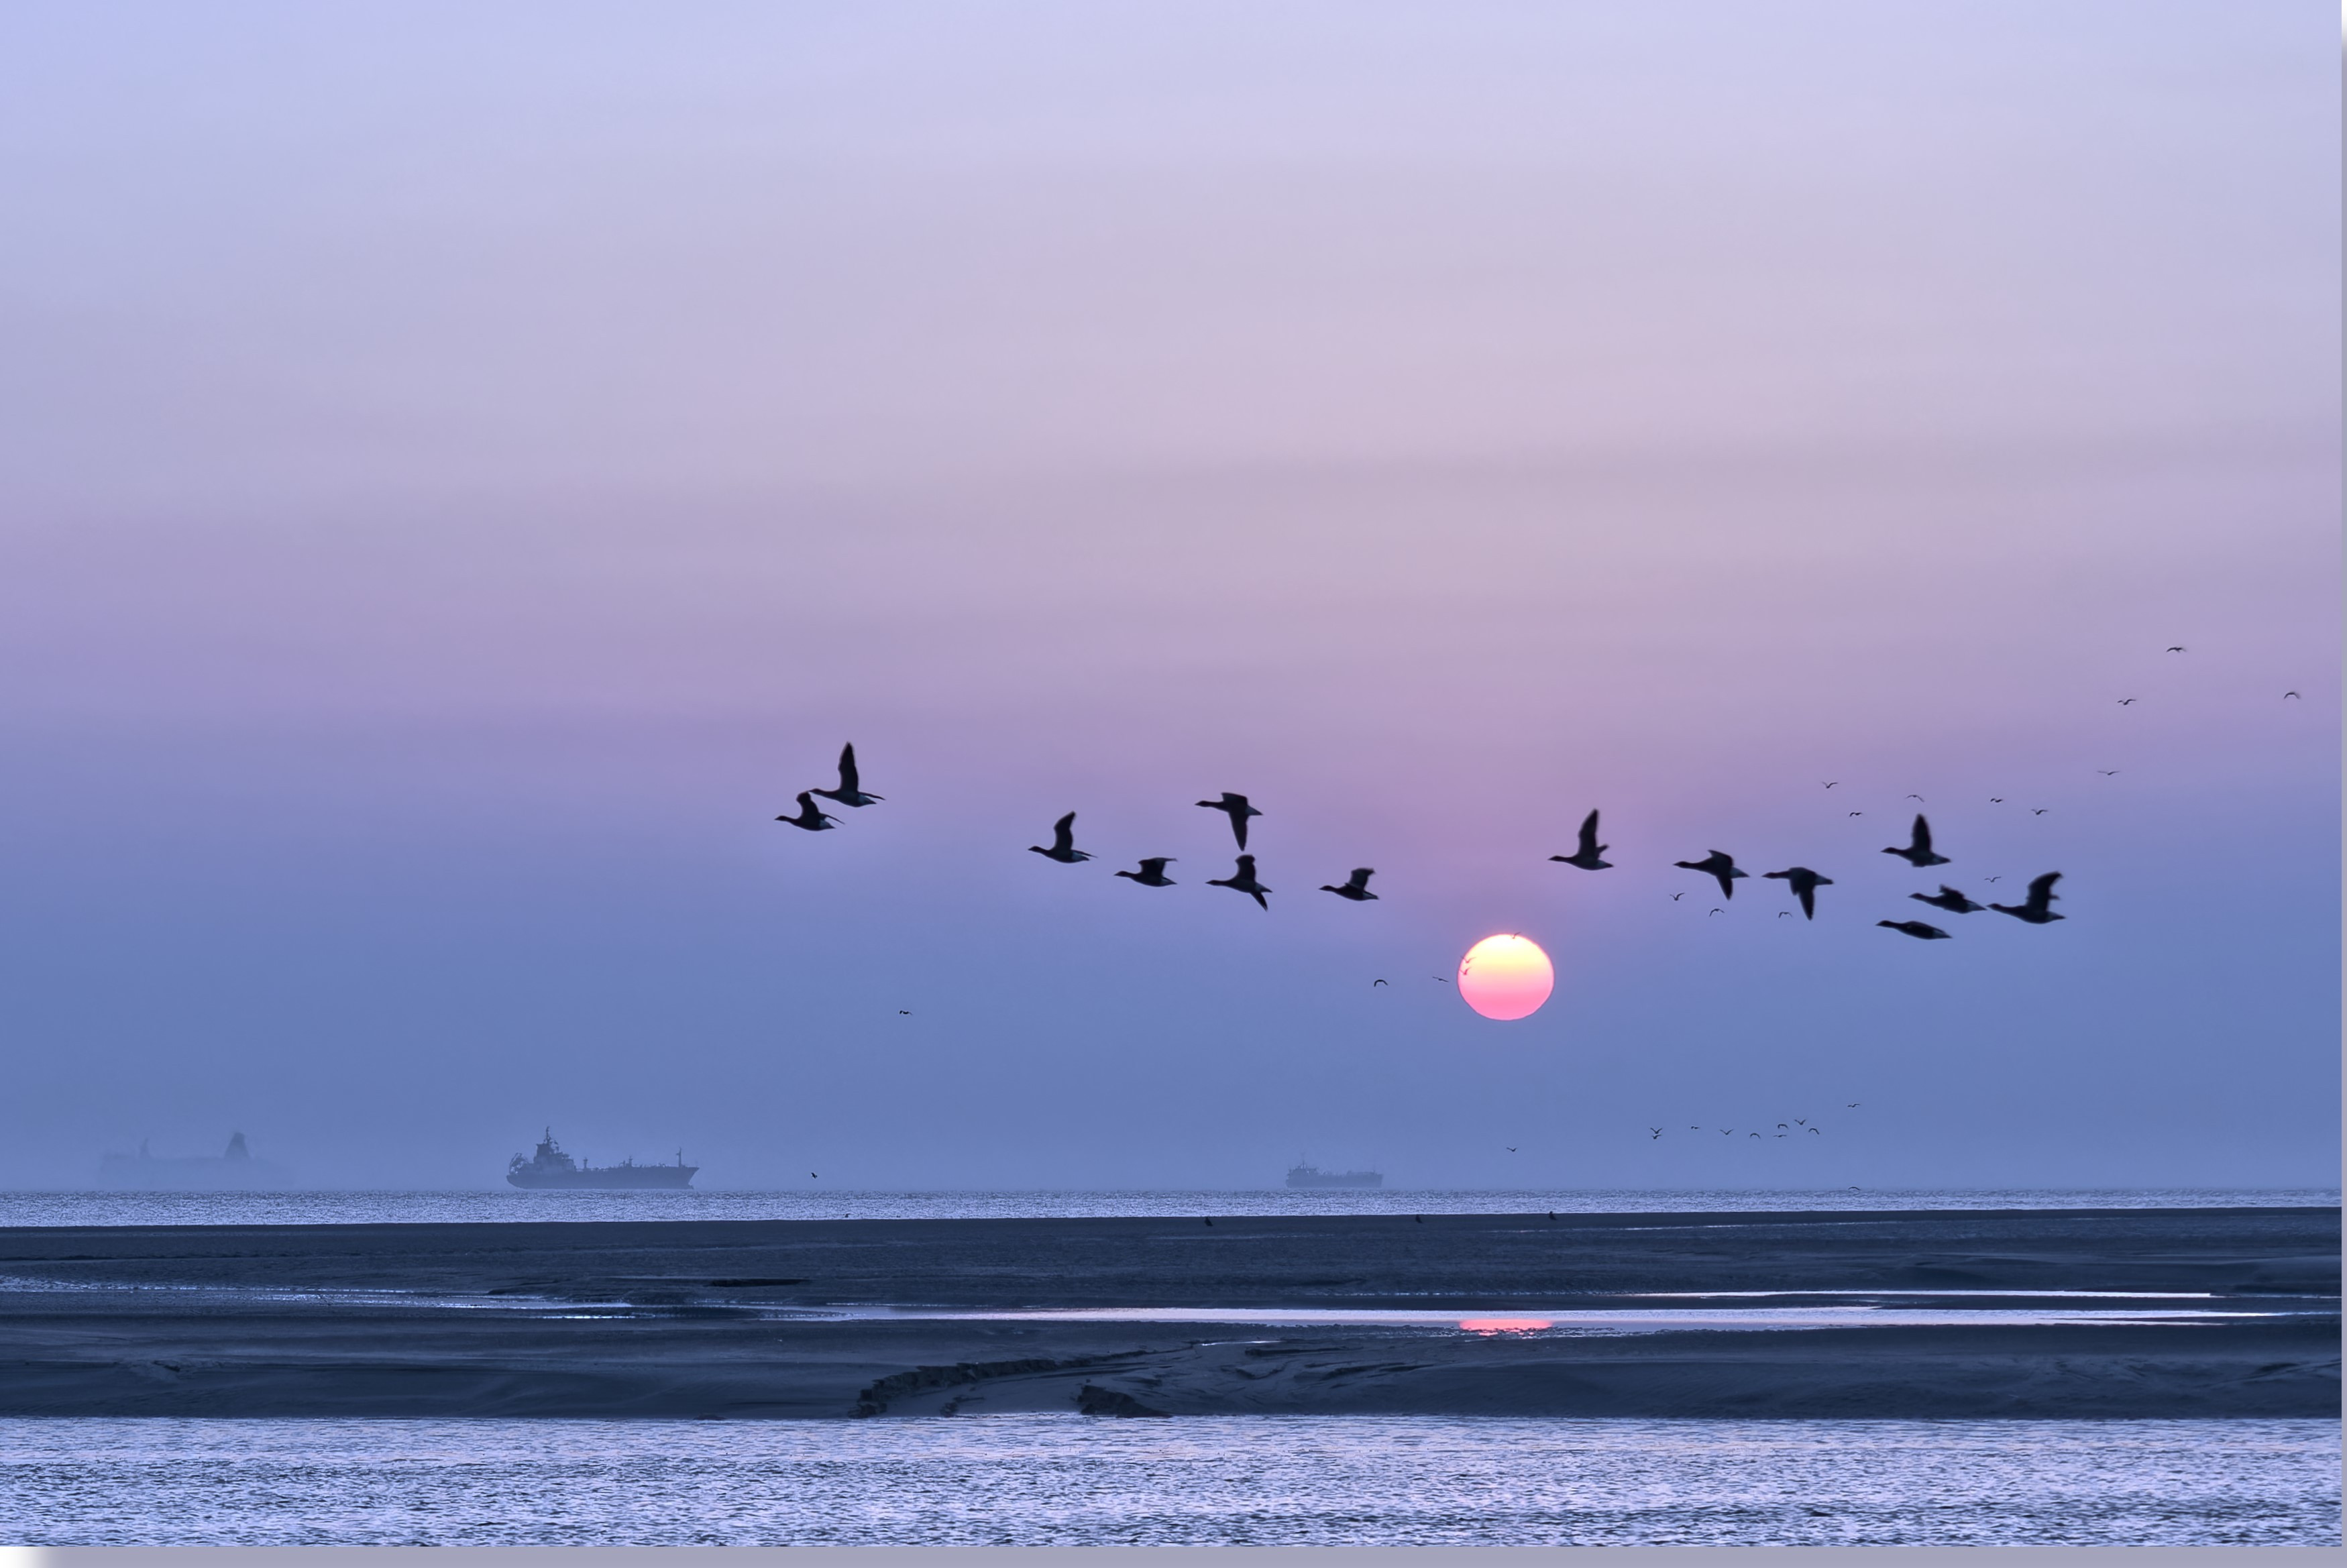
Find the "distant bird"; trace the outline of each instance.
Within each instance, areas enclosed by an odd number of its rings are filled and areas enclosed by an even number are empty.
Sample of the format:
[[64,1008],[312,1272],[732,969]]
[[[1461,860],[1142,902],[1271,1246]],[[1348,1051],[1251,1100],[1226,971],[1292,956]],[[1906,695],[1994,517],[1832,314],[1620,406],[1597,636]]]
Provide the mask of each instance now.
[[1780,1122],[1774,1125],[1780,1130],[1785,1130],[1788,1128],[1788,1123]]
[[1512,1153],[1518,1152],[1516,1146],[1506,1146],[1506,1152]]
[[1248,818],[1263,815],[1258,809],[1252,806],[1245,795],[1225,792],[1218,800],[1203,800],[1195,803],[1198,806],[1223,812],[1229,816],[1238,848],[1244,850],[1246,845]]
[[1820,1129],[1813,1127],[1809,1127],[1805,1130],[1813,1134],[1820,1134]]
[[812,792],[850,807],[861,807],[885,798],[861,791],[854,745],[850,743],[844,746],[838,761],[838,787],[832,789],[818,789]]
[[1970,900],[1966,896],[1942,883],[1936,896],[1917,893],[1910,894],[1911,898],[1952,913],[1962,914],[1982,911],[1986,906]]
[[1824,788],[1829,789],[1835,786],[1840,781],[1822,781]]
[[1911,834],[1911,845],[1905,847],[1887,846],[1881,851],[1906,859],[1911,866],[1919,869],[1926,866],[1950,863],[1948,858],[1934,853],[1930,825],[1925,816],[1920,814],[1914,819]]
[[1864,815],[1862,811],[1855,810],[1848,812],[1847,815],[1850,817],[1857,817]]
[[1386,986],[1389,983],[1382,979],[1378,979],[1372,980],[1373,988],[1379,986]]
[[1787,918],[1793,917],[1793,912],[1787,910],[1781,910],[1777,913],[1777,918]]
[[1431,979],[1439,983],[1449,983],[1449,977],[1438,974],[1431,977]]
[[1164,876],[1163,869],[1175,857],[1161,856],[1140,859],[1138,870],[1117,870],[1112,876],[1131,879],[1143,886],[1156,887],[1176,885],[1172,879]]
[[2115,776],[2122,770],[2107,770],[2098,769],[2095,771],[2101,776]]
[[1378,896],[1367,890],[1367,883],[1375,871],[1368,867],[1358,867],[1353,869],[1348,881],[1342,886],[1322,885],[1319,890],[1327,891],[1352,901],[1375,901]]
[[1763,874],[1766,878],[1786,880],[1799,903],[1805,918],[1814,919],[1815,892],[1819,886],[1833,885],[1832,880],[1805,866],[1796,866],[1783,870]]
[[2296,691],[2286,691],[2283,694],[2284,700],[2294,699],[2302,700],[2301,694]]
[[1989,804],[2004,804],[2004,797],[1989,797]]
[[1572,856],[1551,856],[1551,860],[1590,870],[1610,868],[1611,863],[1602,860],[1602,853],[1610,846],[1597,843],[1599,810],[1592,810],[1583,820],[1579,829],[1577,848]]
[[1676,866],[1698,872],[1717,878],[1724,897],[1733,898],[1733,879],[1747,877],[1749,874],[1736,867],[1732,856],[1713,849],[1703,860],[1693,862],[1684,861],[1673,863]]
[[2053,872],[2037,876],[2030,882],[2026,900],[2017,907],[1993,904],[1988,907],[2032,924],[2042,925],[2066,918],[2051,911],[2050,905],[2058,897],[2052,892],[2053,885],[2061,878],[2062,873]]
[[1800,1118],[1795,1118],[1793,1121],[1795,1125],[1799,1126],[1807,1126],[1806,1119]]
[[2002,880],[2001,876],[1994,876],[1985,878],[1986,883],[1993,885]]
[[1071,864],[1093,858],[1089,853],[1077,850],[1072,845],[1072,825],[1077,814],[1071,810],[1054,824],[1054,844],[1048,849],[1039,845],[1029,845],[1030,850],[1064,864]]
[[909,1009],[897,1009],[898,1016],[911,1016]]
[[774,820],[810,831],[826,830],[837,826],[837,819],[824,813],[814,804],[811,792],[803,791],[795,797],[801,809],[797,815],[780,815]]
[[1921,939],[1947,939],[1950,934],[1943,930],[1921,921],[1893,921],[1885,919],[1878,921],[1878,926],[1893,929]]
[[1902,798],[1917,800],[1919,803],[1924,802],[1924,798],[1918,794],[1910,793]]
[[1723,1135],[1732,1135],[1734,1129],[1718,1129]]
[[1206,885],[1228,887],[1252,897],[1263,909],[1267,910],[1267,900],[1264,895],[1272,890],[1258,882],[1255,874],[1255,856],[1241,853],[1236,858],[1235,869],[1232,877],[1208,880]]
[[1678,893],[1674,893],[1669,896],[1672,901],[1677,901],[1685,897],[1684,891],[1683,891]]
[[2131,697],[2127,699],[2117,700],[2117,705],[2125,706],[2134,704],[2138,699]]
[[1848,1102],[1845,1108],[1860,1108],[1861,1102]]
[[1759,1132],[1755,1132],[1747,1135],[1757,1140],[1762,1136]]
[[2049,808],[2032,808],[2031,814],[2034,815],[2046,815]]
[[1653,1138],[1659,1139],[1663,1132],[1663,1129],[1659,1128],[1650,1128],[1650,1132]]
[[2164,651],[2173,652],[2183,652],[2188,650],[2182,645],[2170,645]]
[[810,1179],[820,1179],[816,1173],[810,1172]]
[[1717,907],[1714,907],[1707,912],[1707,916],[1714,916],[1724,913],[1724,908]]

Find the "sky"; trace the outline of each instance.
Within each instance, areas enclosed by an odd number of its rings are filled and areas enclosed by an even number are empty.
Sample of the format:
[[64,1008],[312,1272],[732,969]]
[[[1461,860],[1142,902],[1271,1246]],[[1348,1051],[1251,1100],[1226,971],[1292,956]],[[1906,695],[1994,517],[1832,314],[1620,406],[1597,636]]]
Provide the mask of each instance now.
[[[1420,1187],[2332,1186],[2340,1165],[2340,91],[2336,15],[2317,4],[1579,4],[130,5],[101,0],[0,15],[0,1184],[81,1185],[107,1150],[215,1153],[231,1132],[314,1184],[487,1186],[545,1125],[591,1159],[687,1153],[708,1187],[1237,1187],[1273,1184],[1298,1156]],[[1476,1018],[1446,979],[1474,941],[1524,934],[1554,960],[1553,999],[1521,1022]],[[774,823],[852,740],[879,803],[816,835]],[[1985,902],[2060,870],[2060,925],[1911,904],[1943,878]],[[1269,910],[1229,890],[1229,828],[1194,800],[1245,792]],[[1950,864],[1923,874],[1882,853],[1922,808]],[[1811,923],[1762,871],[1799,863],[1831,876]],[[1730,900],[1675,863],[1718,848],[1755,873]],[[1553,865],[1598,807],[1613,870]],[[1082,866],[1027,854],[1072,809]],[[1143,854],[1174,856],[1169,889],[1112,877]],[[1376,903],[1317,890],[1374,866]],[[1874,924],[1918,917],[1954,930],[1927,944]],[[1800,1115],[1819,1136],[1746,1140]]]

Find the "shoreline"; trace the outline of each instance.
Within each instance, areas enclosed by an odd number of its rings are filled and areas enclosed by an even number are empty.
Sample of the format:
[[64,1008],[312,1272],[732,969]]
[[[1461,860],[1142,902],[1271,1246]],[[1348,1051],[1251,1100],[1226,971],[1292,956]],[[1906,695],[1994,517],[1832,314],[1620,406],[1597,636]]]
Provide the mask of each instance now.
[[[559,1221],[421,1225],[17,1227],[0,1234],[0,1415],[830,1418],[1053,1409],[1111,1415],[1295,1413],[1830,1418],[2338,1417],[2340,1216],[2335,1209],[2225,1209],[1835,1211],[1027,1220]],[[1599,1308],[1628,1317],[1686,1293],[1774,1292],[1936,1303],[1951,1320],[1924,1325],[1652,1328],[1566,1333],[1428,1323],[1199,1323],[805,1315],[896,1305],[971,1311],[1157,1307],[1494,1312],[1506,1320]],[[1989,1303],[2037,1304],[2083,1292],[2150,1293],[2205,1303],[2197,1321],[1996,1322],[1966,1316]]]

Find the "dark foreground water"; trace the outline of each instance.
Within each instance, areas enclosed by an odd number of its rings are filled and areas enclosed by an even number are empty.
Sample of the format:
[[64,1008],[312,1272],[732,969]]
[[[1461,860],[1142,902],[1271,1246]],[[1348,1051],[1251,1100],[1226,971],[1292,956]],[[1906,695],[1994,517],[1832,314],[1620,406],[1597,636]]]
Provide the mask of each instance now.
[[2338,1207],[2337,1189],[1838,1189],[1184,1190],[875,1192],[768,1191],[524,1192],[503,1187],[494,1190],[165,1192],[125,1191],[26,1191],[0,1193],[0,1226],[457,1223],[559,1221],[892,1219],[1559,1213],[1696,1213],[2080,1208],[2192,1208],[2270,1205]]
[[810,1423],[87,1419],[0,1420],[0,1541],[47,1545],[533,1544],[1430,1544],[2335,1545],[2341,1542],[2340,1428],[2334,1421],[1826,1422],[1317,1417],[1124,1420],[1022,1415]]

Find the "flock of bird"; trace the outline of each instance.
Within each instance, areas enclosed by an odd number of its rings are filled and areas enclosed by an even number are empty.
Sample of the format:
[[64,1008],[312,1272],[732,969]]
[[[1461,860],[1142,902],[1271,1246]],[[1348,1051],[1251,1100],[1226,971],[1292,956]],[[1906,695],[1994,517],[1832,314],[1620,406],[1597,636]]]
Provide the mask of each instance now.
[[[1993,910],[2041,927],[2066,917],[2050,909],[2061,872],[2047,872],[2032,880],[2026,899],[2018,905],[1982,904],[1942,882],[1935,894],[1915,893],[1909,897],[1952,915]],[[1217,798],[1194,804],[1227,815],[1239,852],[1230,876],[1206,879],[1206,886],[1228,888],[1247,896],[1266,911],[1271,888],[1259,881],[1255,856],[1245,852],[1249,820],[1264,814],[1244,794],[1225,791]],[[799,812],[774,819],[808,831],[825,831],[840,822],[815,804],[817,796],[856,809],[885,798],[864,791],[852,743],[840,753],[836,786],[802,791],[796,795]],[[1581,823],[1573,853],[1549,856],[1553,861],[1590,872],[1613,867],[1604,856],[1611,846],[1598,842],[1600,812],[1592,809]],[[1833,878],[1798,865],[1760,875],[1787,884],[1805,918],[1814,919],[1818,889],[1833,885]],[[1714,848],[1699,860],[1679,860],[1673,865],[1715,878],[1724,899],[1733,899],[1736,881],[1750,876],[1728,854]],[[1051,845],[1029,845],[1029,850],[1060,864],[1074,865],[1095,857],[1073,843],[1077,812],[1070,811],[1054,822]],[[1934,849],[1930,822],[1919,812],[1906,846],[1886,846],[1882,852],[1901,858],[1917,869],[1952,863]],[[1177,885],[1164,871],[1175,856],[1142,857],[1134,867],[1112,874],[1152,888]],[[1375,868],[1355,866],[1343,883],[1321,885],[1318,890],[1355,902],[1375,901],[1379,896],[1368,888]],[[1950,932],[1923,921],[1882,919],[1876,924],[1922,940],[1948,939]]]

